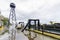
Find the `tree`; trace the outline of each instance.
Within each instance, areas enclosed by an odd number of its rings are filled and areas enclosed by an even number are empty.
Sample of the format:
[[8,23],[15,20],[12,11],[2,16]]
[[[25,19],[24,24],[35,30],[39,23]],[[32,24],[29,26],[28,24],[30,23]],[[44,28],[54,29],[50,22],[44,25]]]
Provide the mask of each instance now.
[[53,21],[50,21],[51,25],[53,24]]
[[3,20],[2,18],[3,24],[3,25],[7,25],[8,23],[8,18],[4,18]]

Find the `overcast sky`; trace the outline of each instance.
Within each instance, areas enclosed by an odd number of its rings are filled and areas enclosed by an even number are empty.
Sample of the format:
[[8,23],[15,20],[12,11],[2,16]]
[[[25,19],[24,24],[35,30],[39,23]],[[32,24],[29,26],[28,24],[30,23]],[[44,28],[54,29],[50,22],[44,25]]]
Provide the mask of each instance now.
[[41,23],[49,23],[49,21],[60,22],[60,0],[0,0],[0,6],[1,14],[5,16],[6,17],[8,17],[9,16],[10,8],[9,6],[11,2],[15,3],[16,4],[16,8],[15,11],[16,9],[17,20],[23,21],[27,22],[28,19],[33,19],[31,18],[35,19],[38,18],[36,19],[40,19]]

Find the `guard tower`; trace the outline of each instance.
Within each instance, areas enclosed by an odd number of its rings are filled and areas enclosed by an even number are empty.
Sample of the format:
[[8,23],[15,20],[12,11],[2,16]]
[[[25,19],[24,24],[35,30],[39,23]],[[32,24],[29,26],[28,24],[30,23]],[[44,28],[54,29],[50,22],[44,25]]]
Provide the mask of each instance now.
[[10,6],[11,9],[10,10],[9,20],[9,24],[10,22],[11,24],[16,26],[17,24],[16,19],[15,8],[16,7],[14,3],[11,3]]
[[11,10],[10,8],[9,20],[8,25],[11,24],[11,29],[9,30],[12,30],[8,32],[11,34],[11,35],[9,40],[15,40],[16,36],[16,32],[15,28],[17,24],[16,19],[15,8],[16,7],[14,3],[11,3],[10,6]]
[[22,29],[22,33],[28,26],[28,29],[34,28],[32,29],[36,30],[40,30],[40,24],[39,19],[29,19],[27,24],[23,30]]

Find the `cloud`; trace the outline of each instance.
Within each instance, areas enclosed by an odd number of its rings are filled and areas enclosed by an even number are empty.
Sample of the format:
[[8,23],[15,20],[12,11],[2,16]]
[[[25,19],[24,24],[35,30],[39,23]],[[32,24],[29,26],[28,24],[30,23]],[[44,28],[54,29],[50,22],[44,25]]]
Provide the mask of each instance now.
[[59,20],[60,18],[59,19],[60,15],[59,17],[60,13],[59,15],[60,11],[60,9],[59,11],[60,5],[59,7],[60,4],[57,4],[53,6],[52,7],[48,5],[46,5],[40,8],[37,9],[39,10],[35,10],[31,12],[30,12],[27,14],[26,12],[22,13],[20,13],[20,16],[22,14],[21,19],[23,16],[23,20],[25,20],[31,18],[37,18],[41,20],[41,23],[48,23],[50,21],[55,21],[60,22]]
[[55,21],[60,22],[59,20],[60,20],[59,16],[60,18],[60,13],[59,15],[60,11],[60,0],[0,0],[0,8],[2,12],[2,15],[6,16],[7,17],[8,17],[10,9],[9,5],[12,1],[13,2],[16,4],[16,10],[17,20],[24,21],[26,22],[28,19],[33,18],[33,19],[36,18],[40,19],[41,23],[47,23],[52,20]]

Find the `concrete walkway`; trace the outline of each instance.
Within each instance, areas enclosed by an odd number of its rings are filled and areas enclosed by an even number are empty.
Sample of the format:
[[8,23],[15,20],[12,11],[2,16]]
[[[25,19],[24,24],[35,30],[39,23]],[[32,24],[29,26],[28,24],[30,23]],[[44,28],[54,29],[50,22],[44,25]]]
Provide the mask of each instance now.
[[20,32],[16,34],[16,40],[28,40],[28,38],[21,32]]
[[[28,38],[22,33],[17,33],[16,36],[16,40],[28,40]],[[9,40],[9,36],[11,36],[7,33],[5,34],[0,36],[0,40]]]

